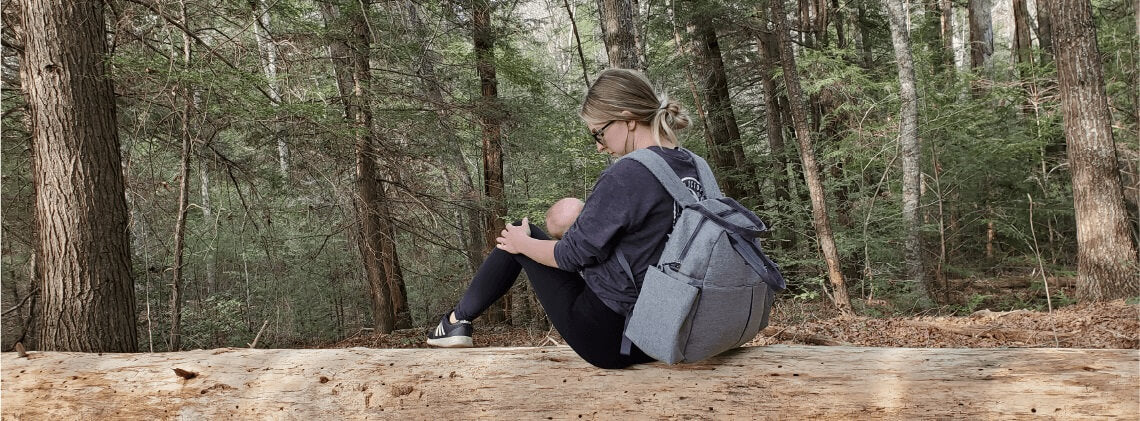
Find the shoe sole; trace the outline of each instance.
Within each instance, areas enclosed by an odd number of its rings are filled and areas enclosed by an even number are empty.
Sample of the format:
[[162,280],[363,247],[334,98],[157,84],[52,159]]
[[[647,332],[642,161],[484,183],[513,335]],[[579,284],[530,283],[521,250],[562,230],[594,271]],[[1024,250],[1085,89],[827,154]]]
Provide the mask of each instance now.
[[428,338],[427,343],[429,346],[445,348],[468,348],[473,347],[473,341],[471,337],[463,336],[455,336],[451,337],[447,337],[434,339]]

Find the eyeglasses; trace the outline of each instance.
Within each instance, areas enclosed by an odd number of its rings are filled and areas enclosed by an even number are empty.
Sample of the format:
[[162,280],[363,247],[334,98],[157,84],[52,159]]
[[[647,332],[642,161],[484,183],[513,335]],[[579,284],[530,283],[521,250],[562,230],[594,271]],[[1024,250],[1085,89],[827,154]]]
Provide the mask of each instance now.
[[611,124],[618,120],[611,120],[604,125],[600,128],[596,130],[588,130],[590,134],[597,143],[604,145],[602,140],[602,136],[605,131]]

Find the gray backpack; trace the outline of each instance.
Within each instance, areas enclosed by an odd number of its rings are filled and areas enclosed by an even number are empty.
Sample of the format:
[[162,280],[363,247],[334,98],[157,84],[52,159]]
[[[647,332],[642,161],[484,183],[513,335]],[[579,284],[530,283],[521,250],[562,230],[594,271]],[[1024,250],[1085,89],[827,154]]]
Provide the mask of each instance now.
[[[777,265],[764,254],[757,239],[767,228],[755,214],[721,193],[706,161],[689,151],[697,166],[699,178],[708,198],[698,201],[662,157],[652,151],[641,149],[625,156],[647,167],[682,208],[658,263],[648,268],[633,310],[627,317],[621,353],[629,355],[631,342],[648,355],[669,364],[698,361],[747,343],[767,325],[775,291],[785,289],[785,282]],[[624,255],[618,251],[617,258],[631,280],[635,279]]]

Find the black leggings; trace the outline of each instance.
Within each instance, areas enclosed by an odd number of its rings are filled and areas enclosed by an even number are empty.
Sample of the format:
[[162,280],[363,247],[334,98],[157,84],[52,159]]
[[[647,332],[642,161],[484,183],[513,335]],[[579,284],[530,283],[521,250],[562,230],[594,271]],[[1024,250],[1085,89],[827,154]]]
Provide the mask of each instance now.
[[[496,248],[487,256],[455,309],[456,319],[472,320],[478,317],[493,303],[506,294],[517,279],[521,270],[525,270],[535,293],[553,325],[572,349],[587,362],[601,368],[622,368],[635,364],[654,361],[635,346],[628,357],[620,354],[625,317],[607,307],[586,284],[580,274],[543,265],[522,254],[512,254]],[[548,241],[549,236],[537,226],[531,224],[531,237]]]

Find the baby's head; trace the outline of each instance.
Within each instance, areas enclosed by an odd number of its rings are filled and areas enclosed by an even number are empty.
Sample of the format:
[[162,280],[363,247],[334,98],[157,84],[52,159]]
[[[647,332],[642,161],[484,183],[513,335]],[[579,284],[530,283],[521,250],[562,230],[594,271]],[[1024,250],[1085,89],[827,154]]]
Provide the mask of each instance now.
[[548,234],[553,238],[560,239],[574,222],[583,208],[584,204],[580,199],[574,198],[563,198],[550,207],[546,214],[546,226]]

